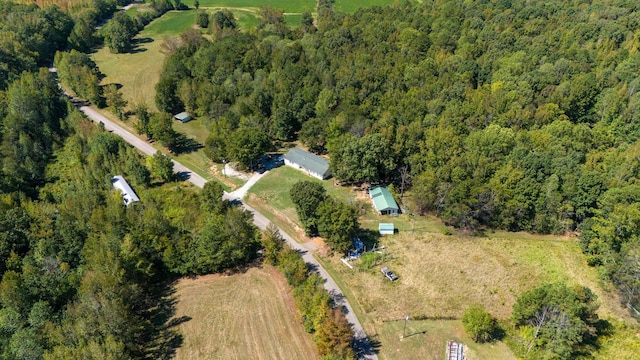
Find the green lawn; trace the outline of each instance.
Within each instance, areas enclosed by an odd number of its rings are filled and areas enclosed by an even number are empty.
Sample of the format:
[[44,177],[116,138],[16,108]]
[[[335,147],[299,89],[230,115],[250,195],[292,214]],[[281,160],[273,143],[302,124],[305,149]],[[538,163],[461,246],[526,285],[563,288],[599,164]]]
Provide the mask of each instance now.
[[177,35],[189,29],[194,25],[195,11],[175,11],[169,12],[152,22],[136,36],[136,39],[143,39],[134,52],[123,54],[111,54],[106,46],[91,55],[101,72],[106,76],[103,80],[102,84],[116,83],[122,85],[120,90],[130,105],[141,102],[145,102],[151,110],[156,111],[154,96],[156,84],[163,66],[164,56],[160,51],[160,46],[164,37]]
[[375,6],[385,6],[402,2],[406,0],[335,0],[335,9],[340,12],[347,13],[353,13],[360,8],[372,7]]
[[[465,333],[461,320],[408,320],[405,330],[405,320],[398,320],[381,323],[377,326],[380,340],[384,345],[386,351],[381,352],[380,359],[410,359],[439,360],[445,358],[447,341],[452,340],[466,344],[465,355],[468,360],[479,360],[484,359],[499,360],[516,359],[504,343],[499,342],[483,344],[474,343]],[[400,339],[404,332],[405,337]]]
[[[268,1],[260,0],[199,0],[200,7],[216,7],[239,8],[253,8],[257,9],[264,6],[270,6],[274,8],[279,9],[286,13],[290,13],[315,12],[315,0],[266,0]],[[193,7],[193,0],[189,0],[184,3],[192,7]]]
[[302,14],[285,14],[285,22],[288,26],[293,27],[301,26]]

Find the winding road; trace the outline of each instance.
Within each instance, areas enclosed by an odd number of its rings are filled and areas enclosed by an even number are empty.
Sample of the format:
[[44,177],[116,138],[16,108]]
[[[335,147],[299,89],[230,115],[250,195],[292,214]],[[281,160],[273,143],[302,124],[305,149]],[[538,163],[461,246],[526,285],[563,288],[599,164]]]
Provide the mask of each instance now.
[[[313,243],[302,244],[296,241],[280,228],[278,229],[289,246],[301,252],[304,260],[313,269],[317,270],[320,276],[325,280],[324,287],[331,295],[336,304],[343,307],[347,319],[354,329],[355,339],[355,349],[358,359],[377,360],[378,358],[375,352],[351,306],[333,279],[317,260],[312,256],[316,248]],[[84,114],[95,122],[103,124],[105,129],[121,137],[146,155],[153,155],[157,150],[152,146],[88,106],[74,102]],[[271,223],[266,217],[241,201],[250,187],[268,172],[261,174],[255,174],[240,188],[230,193],[224,192],[223,199],[239,201],[245,209],[253,214],[255,226],[263,230]],[[199,175],[173,159],[174,172],[179,173],[185,178],[196,186],[202,188],[207,181]]]

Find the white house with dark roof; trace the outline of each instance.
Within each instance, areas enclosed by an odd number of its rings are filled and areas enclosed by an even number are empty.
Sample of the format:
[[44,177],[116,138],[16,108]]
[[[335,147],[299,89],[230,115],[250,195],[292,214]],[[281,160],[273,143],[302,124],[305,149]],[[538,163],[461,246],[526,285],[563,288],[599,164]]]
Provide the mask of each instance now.
[[329,168],[329,162],[325,159],[309,152],[298,148],[294,148],[285,154],[283,158],[285,164],[305,172],[310,175],[319,179],[323,180],[331,176]]
[[132,189],[127,182],[122,176],[118,175],[113,177],[112,180],[113,187],[121,192],[125,205],[128,205],[134,202],[140,201],[137,195]]

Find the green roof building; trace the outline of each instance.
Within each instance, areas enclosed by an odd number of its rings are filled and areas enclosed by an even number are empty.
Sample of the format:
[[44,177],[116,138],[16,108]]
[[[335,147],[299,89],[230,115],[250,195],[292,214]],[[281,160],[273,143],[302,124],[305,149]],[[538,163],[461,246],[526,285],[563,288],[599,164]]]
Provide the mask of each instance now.
[[310,175],[322,180],[330,177],[329,162],[324,158],[298,148],[293,148],[284,155],[284,163],[305,172]]
[[397,204],[392,195],[386,187],[381,186],[377,186],[369,189],[369,194],[373,202],[373,204],[376,210],[381,215],[398,215],[399,211],[399,208]]

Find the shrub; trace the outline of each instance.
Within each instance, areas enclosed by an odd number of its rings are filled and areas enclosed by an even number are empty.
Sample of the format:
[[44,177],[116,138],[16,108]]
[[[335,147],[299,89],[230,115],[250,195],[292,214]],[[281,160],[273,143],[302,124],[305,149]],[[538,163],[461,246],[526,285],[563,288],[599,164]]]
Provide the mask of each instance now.
[[497,329],[496,320],[480,305],[473,305],[464,312],[462,319],[463,324],[468,335],[476,342],[480,343],[490,341],[492,340]]

